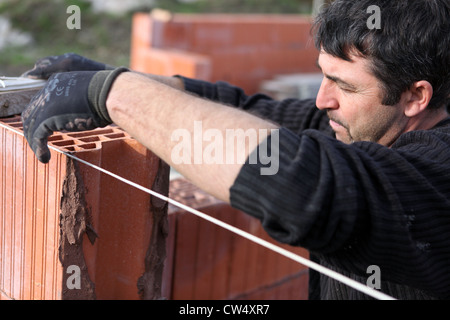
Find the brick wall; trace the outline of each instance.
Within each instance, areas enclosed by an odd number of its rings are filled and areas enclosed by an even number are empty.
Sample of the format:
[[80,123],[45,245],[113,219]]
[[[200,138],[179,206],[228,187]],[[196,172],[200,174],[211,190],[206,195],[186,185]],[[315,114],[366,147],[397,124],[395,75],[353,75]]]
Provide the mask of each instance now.
[[[261,83],[280,74],[309,73],[318,72],[315,63],[318,55],[310,37],[310,17],[294,15],[185,15],[177,14],[163,19],[144,13],[137,13],[133,19],[131,68],[139,71],[170,76],[176,74],[211,81],[224,80],[243,88],[249,93],[259,91]],[[169,207],[169,233],[167,243],[167,259],[164,270],[163,285],[163,296],[170,299],[308,299],[308,269],[262,247],[177,208]],[[170,192],[171,197],[214,217],[267,240],[272,241],[262,228],[260,222],[221,202],[183,180],[171,181]],[[292,251],[306,257],[309,253],[304,249],[284,246]]]
[[[165,236],[158,232],[166,217],[160,214],[163,207],[148,195],[94,169],[74,161],[51,149],[52,159],[47,165],[39,163],[22,136],[7,129],[0,128],[0,299],[43,299],[48,300],[71,299],[123,299],[160,298],[161,277],[152,279],[147,276],[149,272],[155,275],[162,272],[155,265],[162,266],[164,255],[159,256],[159,262],[149,259],[154,246],[165,248]],[[158,158],[120,129],[111,125],[105,128],[79,133],[56,133],[48,140],[51,145],[139,184],[167,195],[168,189],[168,171]],[[81,290],[68,288],[67,283],[71,274],[68,268],[75,265],[81,269]],[[2,124],[21,131],[22,123],[18,117],[0,119]]]
[[[169,299],[184,300],[232,299],[237,300],[241,299],[296,300],[306,300],[308,296],[308,268],[220,227],[173,206],[169,206],[169,233],[167,241],[167,261],[164,269],[163,286],[163,296]],[[217,219],[282,247],[290,251],[307,258],[309,255],[306,249],[279,244],[272,240],[261,226],[259,221],[235,209],[200,190],[184,179],[180,179],[171,181],[170,197],[199,210]]]
[[244,88],[249,94],[258,91],[261,82],[280,74],[306,73],[317,72],[315,64],[318,53],[314,46],[310,34],[311,17],[300,15],[235,15],[217,14],[191,15],[175,14],[170,18],[162,19],[143,13],[136,13],[133,19],[131,58],[131,68],[144,72],[166,75],[178,74],[210,81],[224,80]]

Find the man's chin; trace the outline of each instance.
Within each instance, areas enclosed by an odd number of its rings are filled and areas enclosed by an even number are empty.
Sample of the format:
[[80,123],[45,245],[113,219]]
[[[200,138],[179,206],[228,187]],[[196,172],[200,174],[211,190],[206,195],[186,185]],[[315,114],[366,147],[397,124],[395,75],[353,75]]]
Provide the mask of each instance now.
[[335,135],[336,139],[346,144],[350,144],[354,142],[349,136],[347,133],[337,132],[335,130]]

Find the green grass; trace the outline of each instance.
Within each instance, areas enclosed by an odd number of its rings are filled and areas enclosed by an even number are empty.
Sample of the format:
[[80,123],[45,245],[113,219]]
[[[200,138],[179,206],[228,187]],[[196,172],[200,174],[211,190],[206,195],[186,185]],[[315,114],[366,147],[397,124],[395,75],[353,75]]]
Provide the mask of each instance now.
[[[14,28],[31,34],[34,40],[33,44],[24,47],[8,48],[0,51],[0,75],[16,76],[32,67],[37,59],[51,55],[57,55],[69,52],[75,52],[95,60],[104,62],[113,65],[129,65],[129,58],[131,27],[131,15],[117,16],[93,13],[89,4],[80,0],[76,1],[41,0],[29,1],[10,0],[0,4],[0,14],[6,15],[10,18]],[[71,16],[65,12],[69,4],[76,4],[80,6],[81,12],[81,30],[68,30],[67,25],[67,19]]]

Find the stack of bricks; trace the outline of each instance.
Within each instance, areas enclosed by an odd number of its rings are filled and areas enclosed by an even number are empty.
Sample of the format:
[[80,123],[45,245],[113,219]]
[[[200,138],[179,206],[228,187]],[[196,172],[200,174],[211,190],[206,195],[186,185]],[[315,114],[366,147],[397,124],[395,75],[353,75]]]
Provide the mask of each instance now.
[[[159,251],[157,259],[153,256],[154,248],[165,248],[165,230],[167,206],[147,194],[96,170],[72,160],[59,152],[51,150],[52,161],[45,165],[38,162],[23,136],[6,128],[1,128],[0,136],[0,299],[15,299],[157,299],[161,297],[160,287],[164,252]],[[169,173],[168,166],[160,161],[157,157],[119,128],[112,126],[80,133],[56,133],[48,139],[50,145],[148,188],[152,188],[163,194],[168,194]],[[3,125],[17,131],[23,130],[20,116],[0,119]]]
[[171,76],[176,74],[209,81],[227,81],[244,89],[249,94],[259,91],[261,82],[282,74],[317,73],[316,61],[318,54],[311,36],[311,17],[302,15],[237,15],[215,14],[193,15],[177,14],[163,19],[156,15],[138,13],[133,17],[131,52],[131,68],[139,71]]
[[[130,300],[143,299],[307,299],[308,283],[308,269],[303,266],[180,209],[150,196],[92,168],[74,161],[52,149],[52,160],[46,165],[39,163],[21,135],[4,127],[0,131],[0,180],[0,299],[125,299]],[[168,194],[168,167],[120,128],[110,127],[79,133],[56,133],[48,139],[50,145],[163,194]],[[207,194],[183,179],[176,179],[170,183],[170,197],[227,223],[274,243],[264,231],[258,221]],[[21,117],[1,118],[0,123],[17,131],[22,131]],[[308,253],[305,249],[283,246],[289,250],[306,257]],[[79,287],[73,277],[77,268],[80,272]]]
[[[209,81],[227,81],[242,88],[249,94],[259,91],[262,82],[282,74],[317,73],[316,61],[318,54],[310,35],[311,17],[299,15],[224,15],[218,14],[196,15],[175,14],[163,16],[138,12],[133,18],[131,57],[131,68],[138,71],[170,76],[176,74]],[[163,281],[163,296],[169,299],[307,299],[308,287],[308,269],[262,247],[175,207],[169,207],[169,235],[167,241],[167,260],[165,265]],[[170,196],[181,202],[246,231],[273,242],[262,228],[260,222],[210,196],[183,180],[171,181]],[[289,250],[306,257],[309,253],[304,249],[284,246]]]
[[[259,300],[306,300],[308,296],[308,268],[255,243],[176,207],[169,205],[169,233],[167,241],[167,259],[164,271],[163,284],[163,296],[176,300],[221,300],[225,299],[236,300],[240,299]],[[278,244],[263,230],[260,221],[245,214],[218,200],[181,178],[171,181],[170,197],[215,218],[306,258],[310,255],[306,249]]]
[[[0,299],[278,299],[307,299],[308,269],[300,265],[186,212],[172,207],[168,216],[166,203],[53,150],[51,163],[45,165],[38,162],[23,136],[5,128],[0,128]],[[315,61],[318,55],[310,36],[310,17],[301,16],[229,15],[175,15],[166,20],[138,12],[133,20],[131,68],[138,71],[167,75],[176,74],[211,81],[225,80],[241,87],[249,93],[257,92],[261,82],[281,74],[316,72]],[[110,126],[105,128],[81,133],[56,133],[49,140],[50,145],[141,185],[166,195],[169,191],[169,167],[120,128]],[[171,196],[214,217],[272,242],[261,227],[260,222],[207,195],[184,181],[171,182]],[[17,131],[23,130],[20,116],[0,119],[0,123]],[[284,247],[306,257],[306,249]]]

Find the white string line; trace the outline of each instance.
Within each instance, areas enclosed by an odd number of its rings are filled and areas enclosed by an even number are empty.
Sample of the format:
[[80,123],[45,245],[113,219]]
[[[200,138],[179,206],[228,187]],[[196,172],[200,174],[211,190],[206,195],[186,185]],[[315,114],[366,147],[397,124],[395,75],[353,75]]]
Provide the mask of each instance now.
[[[48,144],[49,148],[53,150],[99,171],[129,185],[169,203],[195,215],[214,224],[264,247],[323,274],[328,276],[374,298],[381,300],[396,300],[395,298],[362,284],[361,283],[303,257],[300,256],[260,238],[199,211],[170,198],[113,173],[79,158],[67,152],[61,150]],[[8,129],[24,137],[24,133],[0,123],[1,127]]]

